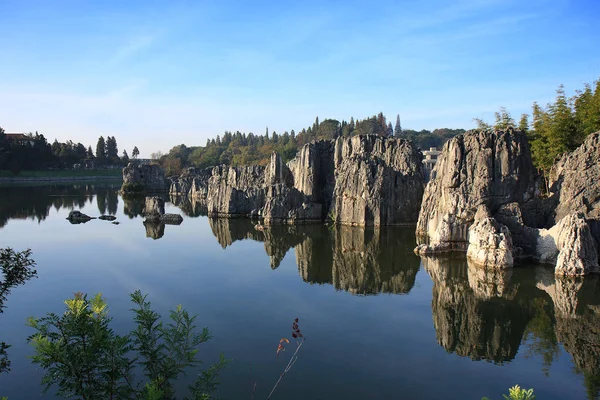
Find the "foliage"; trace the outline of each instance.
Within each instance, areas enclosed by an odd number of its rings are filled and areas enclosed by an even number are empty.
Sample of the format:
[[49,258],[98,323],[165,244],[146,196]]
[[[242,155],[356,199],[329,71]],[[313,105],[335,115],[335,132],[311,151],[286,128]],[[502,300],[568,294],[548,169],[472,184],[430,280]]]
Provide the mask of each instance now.
[[[563,85],[558,86],[555,100],[543,107],[534,101],[532,108],[532,121],[530,125],[527,113],[522,115],[518,125],[519,129],[527,133],[530,144],[533,162],[536,168],[547,177],[550,169],[557,159],[565,153],[572,151],[582,144],[586,137],[593,132],[600,131],[600,80],[597,80],[594,89],[588,84],[584,85],[584,90],[578,90],[572,98],[567,97]],[[503,106],[495,115],[494,129],[505,129],[509,126],[515,126],[515,121]],[[479,119],[475,119],[478,129],[489,129],[490,125]]]
[[534,316],[530,321],[527,326],[524,333],[524,339],[529,344],[524,358],[528,358],[534,355],[541,356],[542,360],[542,370],[546,376],[549,376],[549,371],[552,364],[559,356],[560,350],[554,327],[553,313],[551,307],[546,299],[537,298],[533,300]]
[[[532,388],[528,389],[522,389],[519,385],[515,385],[509,389],[509,395],[503,394],[504,399],[509,400],[534,400],[535,398],[534,392]],[[490,400],[486,397],[481,400]]]
[[[91,299],[81,293],[76,293],[74,297],[65,301],[66,311],[62,316],[52,313],[40,318],[29,317],[28,325],[37,331],[27,339],[34,346],[35,355],[31,358],[46,371],[43,381],[46,391],[55,385],[58,395],[69,397],[77,396],[83,399],[175,399],[173,382],[189,368],[198,366],[201,361],[197,358],[198,346],[212,338],[206,327],[200,334],[195,333],[195,316],[191,316],[180,304],[170,314],[170,322],[163,323],[160,316],[151,309],[151,304],[139,290],[130,295],[134,307],[132,310],[136,327],[132,332],[124,336],[117,335],[110,326],[112,319],[108,315],[107,304],[99,293]],[[189,386],[190,399],[209,399],[218,386],[218,374],[228,362],[222,355],[220,361],[199,375],[194,384]],[[144,379],[135,379],[134,370],[143,370]]]
[[400,117],[397,115],[395,131],[382,112],[376,115],[362,120],[351,118],[349,122],[344,120],[326,119],[322,121],[317,117],[312,125],[296,134],[294,130],[286,131],[282,134],[266,129],[264,135],[251,133],[231,132],[227,131],[222,135],[218,135],[213,139],[208,140],[205,146],[199,146],[189,147],[183,144],[173,147],[168,154],[153,153],[152,158],[160,161],[162,166],[169,175],[179,174],[183,168],[190,167],[205,168],[217,165],[249,165],[253,164],[266,165],[274,151],[280,154],[284,162],[291,160],[303,145],[315,140],[328,139],[335,139],[341,136],[346,137],[362,134],[370,134],[401,137],[411,140],[420,148],[441,147],[447,139],[457,134],[464,133],[465,130],[437,129],[432,132],[427,130],[417,131],[403,130],[400,124]]
[[[25,139],[9,140],[1,127],[0,129],[0,170],[10,170],[15,176],[22,171],[41,170],[51,168],[71,168],[76,164],[88,164],[97,161],[90,146],[86,147],[81,143],[75,143],[71,140],[61,143],[56,140],[51,144],[47,141],[43,134],[35,133],[24,134]],[[97,145],[96,152],[102,156],[97,160],[101,164],[106,164],[106,153],[108,149],[113,156],[109,160],[112,165],[119,165],[123,162],[116,154],[116,141],[115,137],[109,137],[109,141],[105,143],[103,137]]]
[[[37,272],[35,269],[36,262],[30,258],[31,252],[29,249],[21,252],[16,252],[10,248],[0,249],[0,267],[2,274],[0,282],[0,313],[2,313],[5,307],[4,304],[12,288],[23,284],[28,280],[36,276]],[[7,349],[11,346],[0,340],[0,374],[10,370],[10,361],[8,358]]]

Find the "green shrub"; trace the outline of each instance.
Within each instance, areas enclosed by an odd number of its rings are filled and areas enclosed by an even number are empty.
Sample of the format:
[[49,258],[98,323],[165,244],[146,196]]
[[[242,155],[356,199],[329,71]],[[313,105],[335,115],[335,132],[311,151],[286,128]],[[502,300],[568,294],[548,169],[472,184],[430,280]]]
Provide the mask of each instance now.
[[[84,400],[103,399],[175,399],[173,383],[188,367],[196,367],[201,363],[197,356],[198,346],[211,338],[210,332],[205,327],[200,334],[194,333],[196,316],[191,316],[180,305],[170,312],[170,322],[164,325],[159,315],[150,308],[150,302],[137,290],[131,297],[136,328],[126,336],[117,335],[110,327],[107,304],[99,293],[90,300],[83,293],[76,293],[73,298],[66,300],[66,312],[61,316],[51,313],[41,318],[29,317],[28,325],[37,331],[27,339],[34,346],[33,362],[47,371],[42,381],[46,390],[56,385],[58,395],[66,397],[76,396]],[[220,371],[229,362],[222,355],[220,361],[199,374],[193,385],[189,386],[190,400],[209,399],[219,384],[217,379]],[[141,368],[145,378],[136,380],[133,372],[137,368]]]
[[[536,396],[535,396],[532,388],[528,389],[522,389],[519,385],[515,385],[509,389],[509,395],[504,394],[503,397],[507,400],[534,400]],[[481,400],[490,400],[487,397]]]

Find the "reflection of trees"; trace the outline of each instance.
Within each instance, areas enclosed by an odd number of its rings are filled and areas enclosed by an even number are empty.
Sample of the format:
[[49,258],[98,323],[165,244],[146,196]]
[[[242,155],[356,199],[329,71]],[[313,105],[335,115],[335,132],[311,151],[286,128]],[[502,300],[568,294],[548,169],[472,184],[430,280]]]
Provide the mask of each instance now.
[[533,300],[533,316],[525,330],[524,339],[527,343],[526,358],[533,356],[539,356],[542,360],[542,369],[545,375],[549,376],[549,370],[553,362],[558,359],[560,352],[558,342],[554,328],[554,321],[551,302],[545,298],[537,298]]
[[107,192],[107,208],[108,212],[110,215],[114,215],[117,213],[118,209],[118,197],[119,199],[118,191],[109,189]]
[[123,209],[124,214],[128,216],[131,219],[141,216],[145,205],[145,198],[142,196],[126,196],[122,198],[124,206]]
[[101,215],[106,214],[107,206],[106,202],[107,194],[105,191],[99,191],[96,195],[98,210]]
[[[16,252],[9,248],[5,249],[0,249],[0,306],[0,314],[3,313],[4,307],[8,295],[13,288],[23,284],[28,280],[36,276],[35,263],[30,257],[30,251]],[[0,374],[10,370],[10,361],[8,358],[7,350],[10,346],[0,340]]]
[[33,220],[42,221],[49,215],[51,207],[58,211],[62,208],[73,209],[83,208],[87,202],[91,202],[94,195],[98,195],[106,197],[106,193],[115,192],[120,187],[116,184],[104,183],[102,184],[52,185],[36,186],[22,186],[0,187],[0,228],[4,226],[10,219],[25,219],[29,218]]

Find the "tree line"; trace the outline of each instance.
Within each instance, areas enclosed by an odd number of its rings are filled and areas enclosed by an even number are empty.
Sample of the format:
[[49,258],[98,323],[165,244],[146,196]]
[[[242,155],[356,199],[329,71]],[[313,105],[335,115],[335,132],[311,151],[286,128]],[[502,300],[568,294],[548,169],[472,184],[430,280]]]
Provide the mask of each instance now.
[[503,106],[495,115],[495,120],[493,125],[479,119],[475,119],[478,129],[504,129],[511,126],[527,133],[534,165],[543,176],[547,176],[550,169],[560,156],[575,149],[580,146],[589,134],[600,131],[600,79],[594,83],[594,89],[589,83],[585,84],[583,90],[576,90],[575,95],[568,97],[565,92],[564,86],[560,85],[556,91],[556,98],[544,107],[535,102],[532,104],[531,123],[529,114],[522,114],[517,124],[509,112]]
[[191,166],[201,168],[211,167],[217,165],[245,165],[256,164],[263,165],[267,164],[273,151],[278,152],[286,162],[293,158],[303,145],[314,140],[325,139],[335,139],[339,137],[347,137],[362,134],[373,134],[388,137],[401,137],[411,140],[422,149],[427,149],[431,147],[441,147],[446,140],[458,134],[464,133],[465,129],[435,129],[434,131],[424,130],[419,131],[402,129],[400,117],[398,114],[394,125],[381,113],[361,120],[352,118],[348,121],[344,120],[328,119],[320,121],[318,116],[312,125],[297,132],[293,129],[280,134],[275,131],[270,132],[267,126],[264,134],[233,132],[227,131],[221,136],[207,140],[206,146],[187,146],[183,144],[173,147],[167,154],[153,153],[150,158],[158,160],[168,175],[175,175],[180,174],[182,169]]
[[[55,140],[51,145],[43,134],[34,133],[25,134],[17,138],[6,135],[5,131],[0,127],[0,170],[9,170],[16,174],[23,170],[35,170],[72,168],[77,165],[88,168],[100,168],[108,166],[115,166],[124,165],[130,160],[126,150],[119,156],[116,138],[109,136],[105,140],[103,136],[98,139],[94,153],[91,146],[87,147],[81,143],[76,143],[70,140],[63,142]],[[137,158],[139,154],[138,147],[133,147],[132,158]]]

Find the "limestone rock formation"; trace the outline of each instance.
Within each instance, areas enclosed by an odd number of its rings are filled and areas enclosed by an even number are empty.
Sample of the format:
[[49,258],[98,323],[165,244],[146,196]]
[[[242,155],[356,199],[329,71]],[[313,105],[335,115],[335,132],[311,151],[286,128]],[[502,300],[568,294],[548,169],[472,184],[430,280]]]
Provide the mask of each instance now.
[[415,222],[418,216],[423,193],[424,177],[422,155],[411,143],[403,139],[387,138],[371,135],[361,135],[348,138],[337,138],[335,149],[335,185],[333,195],[334,202],[331,209],[334,222],[346,225],[394,225]]
[[474,264],[487,268],[509,268],[513,266],[513,249],[511,233],[508,228],[489,216],[483,216],[480,218],[476,218],[475,223],[469,227],[468,238],[469,242],[467,252],[467,258]]
[[130,163],[125,167],[123,169],[123,184],[120,190],[124,193],[158,192],[168,191],[169,187],[165,178],[163,169],[159,165],[153,164],[146,164]]
[[573,152],[564,155],[552,168],[549,181],[551,196],[557,198],[557,203],[553,218],[556,223],[572,212],[582,212],[588,219],[600,219],[600,131],[588,136],[583,144]]
[[265,167],[259,166],[243,166],[237,167],[217,166],[212,169],[211,176],[208,181],[207,200],[207,208],[209,216],[220,216],[224,217],[247,216],[251,214],[252,210],[260,209],[264,206],[265,188]]
[[212,175],[212,168],[199,169],[195,168],[186,168],[180,177],[172,179],[169,191],[170,195],[189,196],[198,201],[202,201],[206,205],[208,194],[208,181]]
[[181,215],[177,214],[170,213],[166,213],[160,216],[160,220],[163,224],[174,225],[179,225],[183,222],[183,218]]
[[468,229],[474,221],[477,208],[482,204],[486,205],[493,216],[502,205],[515,202],[521,204],[532,200],[536,192],[535,170],[532,164],[528,142],[524,133],[509,129],[505,131],[472,131],[455,137],[447,142],[433,170],[424,194],[416,231],[425,243],[416,250],[423,254],[466,249],[468,241]]
[[116,220],[116,216],[112,215],[102,215],[97,219],[109,221],[113,221]]
[[171,183],[170,194],[185,194],[205,202],[208,215],[226,217],[247,216],[264,219],[265,224],[314,222],[324,220],[328,214],[333,215],[336,223],[351,225],[389,225],[416,222],[420,201],[423,191],[423,170],[420,152],[406,140],[370,135],[363,135],[350,138],[341,138],[336,141],[324,140],[308,143],[301,148],[296,157],[286,165],[278,154],[274,153],[268,166],[217,166],[210,171],[189,169]]
[[572,213],[560,220],[556,227],[558,230],[556,240],[559,251],[556,262],[555,273],[559,275],[583,275],[594,272],[600,272],[597,249],[589,227],[584,218],[583,213]]

